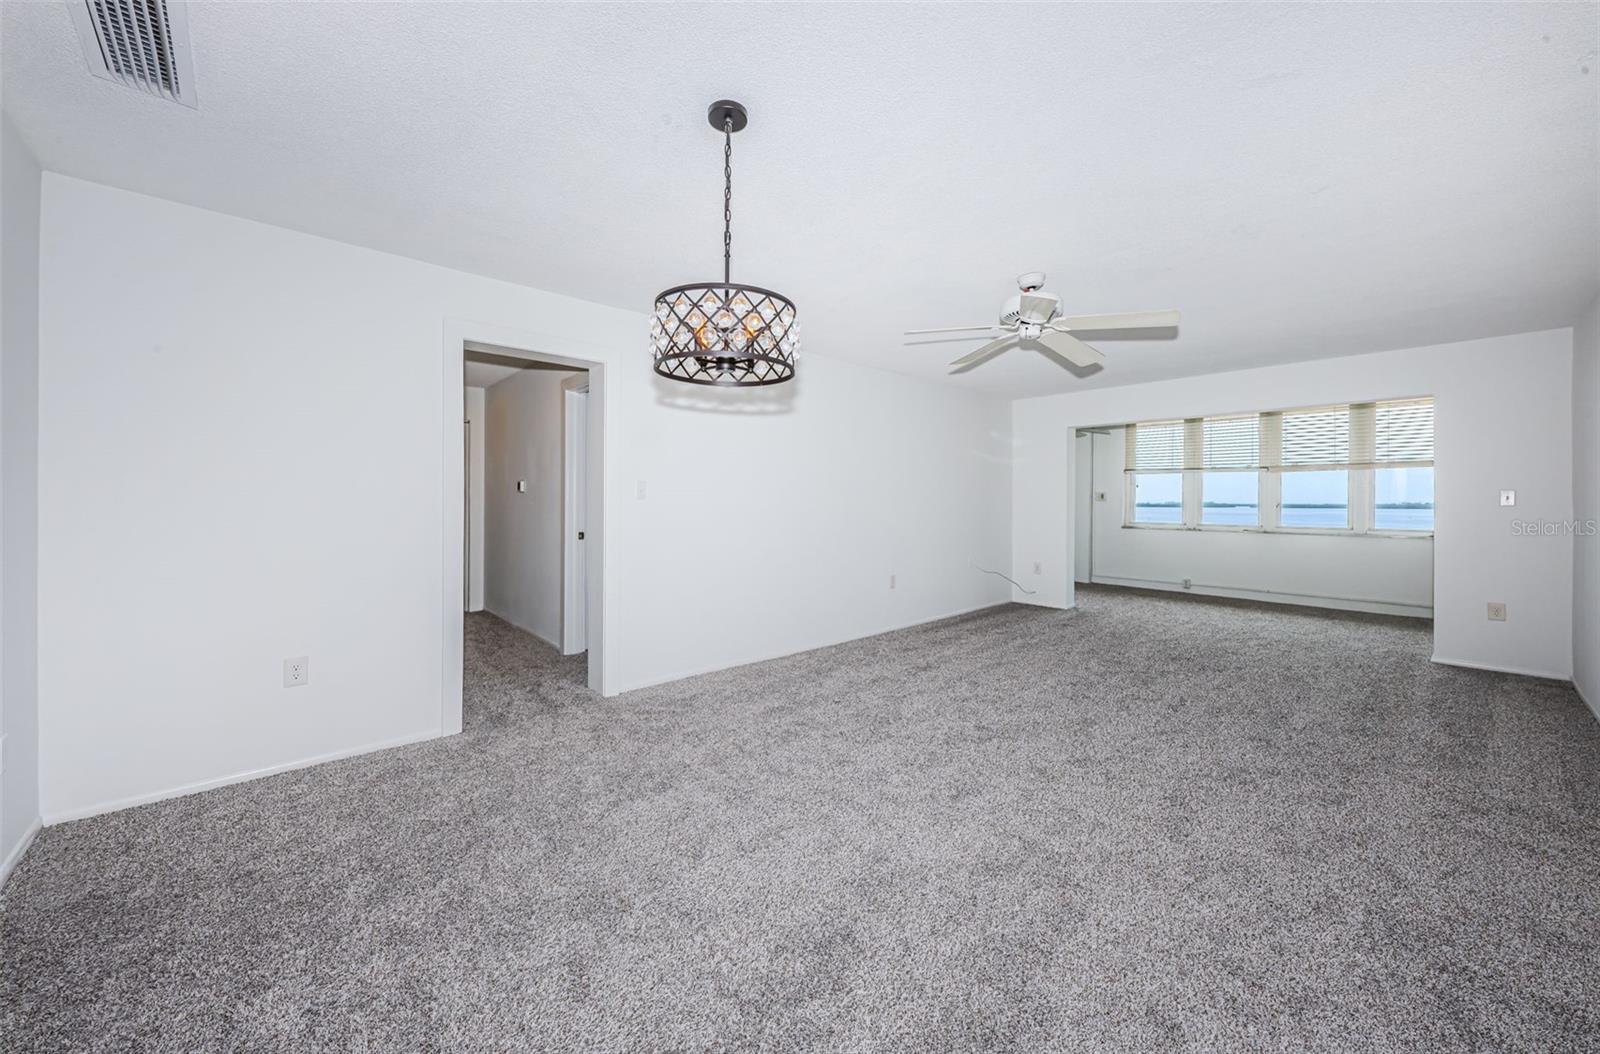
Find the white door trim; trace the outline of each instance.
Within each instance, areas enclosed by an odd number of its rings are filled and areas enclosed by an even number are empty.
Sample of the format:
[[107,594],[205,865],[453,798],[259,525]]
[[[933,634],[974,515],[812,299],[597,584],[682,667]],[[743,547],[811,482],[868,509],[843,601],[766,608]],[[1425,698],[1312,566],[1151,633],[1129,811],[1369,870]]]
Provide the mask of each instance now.
[[605,596],[608,539],[605,514],[607,399],[606,371],[601,349],[582,340],[447,317],[443,324],[441,364],[442,388],[442,460],[440,636],[442,643],[440,734],[449,735],[462,731],[464,615],[461,609],[465,545],[461,500],[464,487],[463,375],[465,350],[469,343],[495,353],[536,359],[589,370],[587,523],[588,547],[587,645],[589,687],[604,696],[615,679],[610,675]]
[[587,651],[587,577],[586,573],[587,413],[589,385],[586,373],[563,380],[563,506],[561,651],[565,656]]

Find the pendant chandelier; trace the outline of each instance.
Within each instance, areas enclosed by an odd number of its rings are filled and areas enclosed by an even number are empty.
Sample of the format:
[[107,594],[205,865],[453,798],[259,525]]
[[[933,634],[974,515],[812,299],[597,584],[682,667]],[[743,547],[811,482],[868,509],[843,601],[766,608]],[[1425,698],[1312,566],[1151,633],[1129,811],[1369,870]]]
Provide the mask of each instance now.
[[736,101],[720,100],[707,111],[710,124],[724,135],[724,275],[721,283],[694,283],[672,287],[657,295],[650,329],[655,372],[670,379],[697,384],[731,387],[751,387],[777,384],[794,378],[799,326],[794,303],[775,291],[731,282],[731,135],[747,126],[747,110]]

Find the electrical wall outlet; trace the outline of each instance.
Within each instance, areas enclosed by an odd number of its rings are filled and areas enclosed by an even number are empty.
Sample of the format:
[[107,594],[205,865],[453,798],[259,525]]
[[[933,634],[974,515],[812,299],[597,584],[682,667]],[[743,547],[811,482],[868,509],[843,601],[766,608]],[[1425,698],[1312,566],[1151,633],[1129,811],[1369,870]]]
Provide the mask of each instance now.
[[1515,506],[1516,502],[1515,490],[1502,490],[1500,493],[1500,505],[1506,507]]
[[1184,589],[1192,589],[1192,579],[1187,577],[1182,579],[1182,584]]
[[283,684],[285,688],[307,685],[309,680],[309,657],[302,656],[285,659],[283,663]]
[[1502,602],[1489,602],[1487,605],[1487,619],[1493,621],[1506,621],[1507,617],[1507,610],[1506,605]]
[[1033,565],[1033,574],[1037,576],[1042,574],[1042,562],[1036,560]]

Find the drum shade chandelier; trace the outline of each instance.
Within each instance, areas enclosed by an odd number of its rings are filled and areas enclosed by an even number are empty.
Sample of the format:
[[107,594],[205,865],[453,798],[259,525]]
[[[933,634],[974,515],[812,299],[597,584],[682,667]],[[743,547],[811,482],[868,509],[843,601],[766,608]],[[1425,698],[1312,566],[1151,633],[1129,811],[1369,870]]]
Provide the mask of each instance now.
[[731,282],[731,135],[747,126],[747,110],[738,102],[722,100],[710,105],[707,120],[724,135],[724,275],[721,283],[694,283],[667,288],[657,296],[650,330],[655,372],[666,378],[689,383],[729,387],[754,387],[781,383],[794,378],[798,335],[797,311],[792,301],[773,290]]

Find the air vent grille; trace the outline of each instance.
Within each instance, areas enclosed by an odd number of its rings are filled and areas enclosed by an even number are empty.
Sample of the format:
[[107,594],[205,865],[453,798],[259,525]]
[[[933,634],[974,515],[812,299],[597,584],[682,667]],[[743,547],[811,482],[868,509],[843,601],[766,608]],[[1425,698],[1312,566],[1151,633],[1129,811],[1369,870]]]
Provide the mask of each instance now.
[[185,3],[181,0],[74,0],[70,3],[91,74],[191,107],[195,105]]

